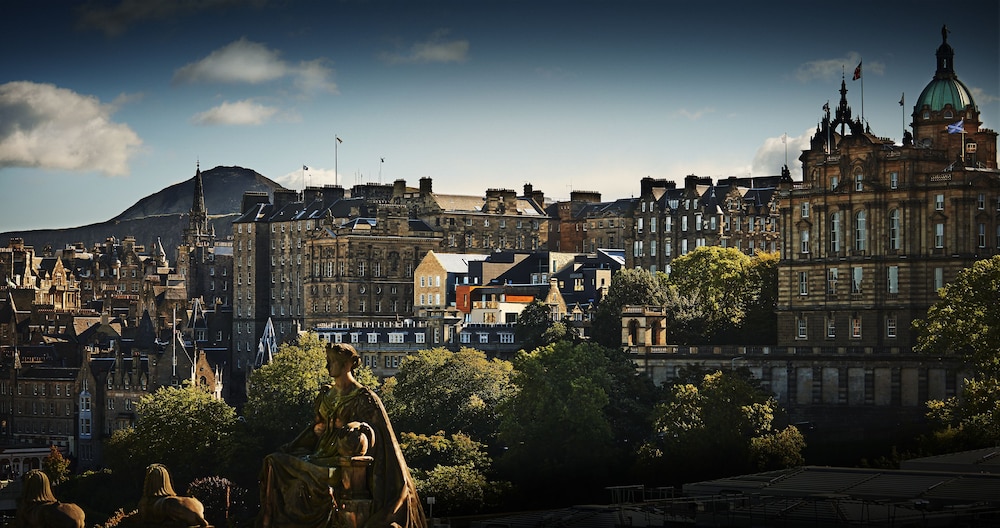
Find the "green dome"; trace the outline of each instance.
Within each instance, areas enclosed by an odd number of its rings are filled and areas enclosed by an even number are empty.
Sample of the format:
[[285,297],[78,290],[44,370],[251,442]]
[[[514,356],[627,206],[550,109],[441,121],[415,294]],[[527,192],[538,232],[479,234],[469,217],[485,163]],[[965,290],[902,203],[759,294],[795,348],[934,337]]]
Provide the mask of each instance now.
[[935,78],[922,91],[916,102],[916,109],[920,110],[927,104],[931,111],[939,111],[949,104],[957,111],[963,110],[969,105],[976,107],[970,91],[958,78]]

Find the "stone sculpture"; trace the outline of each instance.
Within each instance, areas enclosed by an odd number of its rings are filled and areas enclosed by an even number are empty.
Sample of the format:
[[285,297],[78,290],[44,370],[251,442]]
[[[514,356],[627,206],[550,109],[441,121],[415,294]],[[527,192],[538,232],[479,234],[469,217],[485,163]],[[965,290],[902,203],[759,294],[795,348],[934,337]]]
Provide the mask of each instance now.
[[305,428],[299,436],[276,452],[265,457],[260,479],[261,489],[261,511],[257,518],[257,528],[325,528],[329,526],[352,528],[384,527],[423,528],[426,522],[413,482],[382,402],[372,391],[360,385],[353,376],[352,370],[360,365],[360,357],[354,347],[338,343],[327,346],[327,369],[334,383],[324,387],[316,398],[314,422]]
[[173,490],[169,473],[166,467],[161,464],[153,464],[147,467],[143,489],[143,493],[138,505],[138,522],[145,527],[196,527],[206,528],[210,526],[204,517],[204,505],[197,499],[192,497],[178,496]]
[[16,510],[13,526],[23,528],[85,528],[85,515],[82,509],[75,504],[58,502],[53,494],[48,476],[42,470],[32,470],[24,475],[22,494]]

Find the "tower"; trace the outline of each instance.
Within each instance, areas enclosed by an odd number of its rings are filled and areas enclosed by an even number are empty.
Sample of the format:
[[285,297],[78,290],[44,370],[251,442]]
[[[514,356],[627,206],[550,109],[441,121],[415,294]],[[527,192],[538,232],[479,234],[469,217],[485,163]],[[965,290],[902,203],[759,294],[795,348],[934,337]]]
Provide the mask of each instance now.
[[215,239],[214,227],[209,224],[208,215],[205,205],[203,181],[199,163],[196,167],[196,174],[194,178],[193,205],[189,213],[189,225],[184,231],[182,244],[192,248],[197,247],[213,247]]

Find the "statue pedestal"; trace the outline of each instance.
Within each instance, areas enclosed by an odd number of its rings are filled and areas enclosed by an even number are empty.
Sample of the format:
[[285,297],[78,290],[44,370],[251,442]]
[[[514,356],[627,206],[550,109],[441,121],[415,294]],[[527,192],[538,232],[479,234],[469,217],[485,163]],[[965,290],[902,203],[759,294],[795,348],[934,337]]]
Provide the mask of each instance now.
[[[331,476],[333,492],[337,503],[333,516],[333,526],[347,528],[357,528],[363,526],[371,515],[373,502],[371,492],[368,485],[370,469],[374,459],[369,456],[355,456],[353,457],[340,457],[337,467],[331,469]],[[339,479],[335,476],[339,472]]]

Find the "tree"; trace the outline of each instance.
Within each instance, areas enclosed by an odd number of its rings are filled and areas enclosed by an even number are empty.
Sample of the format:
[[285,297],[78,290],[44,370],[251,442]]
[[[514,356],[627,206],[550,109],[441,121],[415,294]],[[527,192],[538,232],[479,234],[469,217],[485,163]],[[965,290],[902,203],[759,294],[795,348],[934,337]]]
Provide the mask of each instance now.
[[383,401],[397,431],[410,431],[427,434],[442,431],[462,432],[478,440],[490,443],[495,438],[500,420],[498,409],[513,393],[514,387],[511,382],[512,366],[510,362],[497,359],[487,359],[483,352],[465,347],[454,353],[441,347],[418,352],[403,359],[395,376],[386,381],[382,391]]
[[52,485],[57,485],[67,480],[69,476],[69,469],[70,461],[66,459],[56,445],[50,445],[50,454],[42,460],[42,470],[48,476],[49,480]]
[[269,363],[253,371],[250,377],[248,400],[243,409],[244,416],[250,429],[260,438],[268,439],[264,452],[269,452],[279,445],[292,439],[305,427],[313,422],[313,404],[321,385],[330,381],[326,368],[326,346],[315,333],[306,333],[299,336],[296,344],[282,344]]
[[780,430],[775,427],[776,415],[779,411],[776,401],[750,380],[740,375],[715,371],[705,375],[695,383],[678,383],[672,386],[666,398],[654,410],[653,429],[655,436],[642,447],[643,459],[647,466],[680,479],[703,478],[787,467],[803,463],[801,451],[804,447],[804,438],[793,425]]
[[665,300],[665,289],[666,275],[659,273],[655,274],[643,269],[622,269],[613,276],[607,294],[598,302],[591,329],[591,340],[606,347],[617,349],[621,348],[622,317],[621,312],[626,305],[650,305],[661,306]]
[[913,326],[917,333],[917,343],[914,348],[919,352],[941,356],[959,356],[969,363],[975,376],[968,380],[960,395],[943,400],[928,401],[928,416],[948,431],[947,437],[957,446],[964,448],[983,447],[1000,443],[1000,345],[1000,255],[989,259],[981,260],[959,273],[955,280],[939,291],[939,299],[928,311],[926,318],[914,321]]
[[522,348],[529,351],[546,344],[543,336],[553,324],[549,307],[543,301],[536,299],[525,307],[518,316],[516,324],[516,333]]
[[959,273],[954,281],[939,291],[939,300],[931,306],[925,319],[914,321],[913,326],[918,335],[915,351],[942,356],[959,356],[995,378],[1000,372],[1000,282],[1000,255],[988,259],[981,260]]
[[163,387],[139,400],[136,410],[138,418],[135,427],[116,431],[108,445],[108,462],[116,472],[133,472],[141,476],[145,467],[154,462],[165,464],[178,484],[187,482],[196,477],[214,474],[227,467],[234,457],[235,428],[237,420],[235,410],[223,401],[216,399],[209,393],[196,386]]
[[515,370],[513,380],[519,390],[503,409],[500,437],[507,451],[498,461],[522,488],[535,491],[544,490],[549,497],[562,491],[566,482],[574,482],[577,493],[585,487],[603,483],[612,470],[619,468],[624,446],[616,445],[614,432],[607,412],[609,406],[616,405],[612,400],[613,368],[603,347],[590,343],[574,344],[566,340],[527,352],[519,352],[514,362]]

